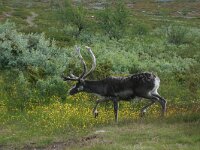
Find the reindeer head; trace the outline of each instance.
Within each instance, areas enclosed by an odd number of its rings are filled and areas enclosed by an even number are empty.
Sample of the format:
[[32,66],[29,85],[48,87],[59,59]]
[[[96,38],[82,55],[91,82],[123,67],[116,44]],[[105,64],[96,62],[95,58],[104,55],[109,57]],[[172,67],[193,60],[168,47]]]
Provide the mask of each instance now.
[[78,77],[74,75],[71,72],[70,75],[66,77],[67,76],[62,75],[63,80],[66,81],[77,81],[77,83],[70,89],[69,94],[72,95],[73,95],[79,92],[84,91],[85,85],[85,79],[96,67],[96,59],[91,49],[91,48],[86,46],[86,47],[88,50],[92,58],[93,62],[91,69],[88,71],[87,72],[87,67],[85,62],[80,52],[80,47],[76,47],[76,50],[79,57],[83,66],[83,70],[82,74]]

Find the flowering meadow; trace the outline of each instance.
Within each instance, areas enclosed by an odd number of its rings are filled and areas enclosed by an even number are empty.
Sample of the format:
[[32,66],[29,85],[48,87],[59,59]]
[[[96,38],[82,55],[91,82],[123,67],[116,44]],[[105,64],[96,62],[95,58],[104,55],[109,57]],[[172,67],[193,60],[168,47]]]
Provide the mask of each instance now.
[[[1,125],[4,125],[14,123],[13,126],[17,125],[19,123],[25,125],[33,131],[37,132],[41,132],[45,134],[54,134],[57,132],[69,131],[80,132],[86,129],[90,129],[95,127],[112,124],[114,123],[114,115],[112,105],[112,103],[100,104],[98,108],[99,115],[95,119],[92,113],[93,106],[95,103],[95,99],[91,100],[91,97],[84,93],[80,93],[75,96],[69,96],[68,100],[74,103],[61,103],[58,97],[54,96],[52,98],[54,102],[48,105],[39,106],[33,105],[35,106],[30,106],[22,112],[15,109],[13,113],[9,113],[4,105],[1,101],[0,110],[0,114]],[[125,102],[121,101],[119,104],[119,122],[126,122],[132,120],[136,120],[140,119],[140,108],[147,103],[141,102],[136,100],[136,102],[133,101],[129,102]],[[175,117],[179,117],[181,120],[181,116],[188,115],[196,114],[200,112],[200,105],[193,103],[195,104],[191,104],[192,107],[185,105],[168,105],[167,108],[166,118]],[[156,105],[151,106],[147,112],[147,117],[152,118],[159,118],[161,109],[159,104],[154,104]]]

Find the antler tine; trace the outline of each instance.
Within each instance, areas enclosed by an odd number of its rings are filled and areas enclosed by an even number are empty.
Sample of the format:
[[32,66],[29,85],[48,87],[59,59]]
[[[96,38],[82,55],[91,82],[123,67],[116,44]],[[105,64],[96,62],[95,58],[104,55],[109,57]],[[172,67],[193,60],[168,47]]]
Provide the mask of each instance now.
[[91,56],[92,56],[92,59],[93,63],[91,69],[82,77],[85,78],[91,73],[91,72],[95,70],[96,66],[96,58],[90,47],[86,46],[85,46],[88,50],[89,51]]
[[87,71],[87,67],[85,62],[80,52],[80,47],[77,47],[76,45],[76,49],[82,64],[83,64],[83,69],[84,69],[82,73],[78,78],[78,79],[82,79],[86,73]]
[[79,78],[73,74],[71,70],[70,73],[69,77],[77,79]]
[[78,79],[79,78],[75,78],[67,76],[67,77],[63,75],[65,74],[62,74],[61,77],[64,81],[77,81]]

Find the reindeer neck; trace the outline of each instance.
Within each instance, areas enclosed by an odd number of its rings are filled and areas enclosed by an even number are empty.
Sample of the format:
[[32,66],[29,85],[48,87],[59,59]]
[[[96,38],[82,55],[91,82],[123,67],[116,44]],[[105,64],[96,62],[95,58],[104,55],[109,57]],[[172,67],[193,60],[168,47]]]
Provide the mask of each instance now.
[[97,80],[86,80],[85,83],[84,88],[84,92],[93,93],[101,95],[105,95],[106,93],[106,87],[103,81],[101,80],[95,81]]

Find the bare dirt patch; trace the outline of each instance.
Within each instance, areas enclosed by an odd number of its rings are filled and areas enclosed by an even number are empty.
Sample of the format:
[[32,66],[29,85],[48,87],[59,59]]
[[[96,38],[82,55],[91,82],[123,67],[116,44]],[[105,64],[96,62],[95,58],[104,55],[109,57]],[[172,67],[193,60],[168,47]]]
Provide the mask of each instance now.
[[109,144],[113,143],[111,141],[107,141],[101,136],[97,134],[92,135],[86,136],[76,139],[69,139],[65,141],[60,141],[54,142],[48,146],[46,147],[36,147],[35,144],[37,143],[32,143],[28,145],[26,145],[21,149],[26,150],[63,150],[70,149],[74,147],[79,148],[84,147],[88,147],[94,145],[98,143],[99,144]]

